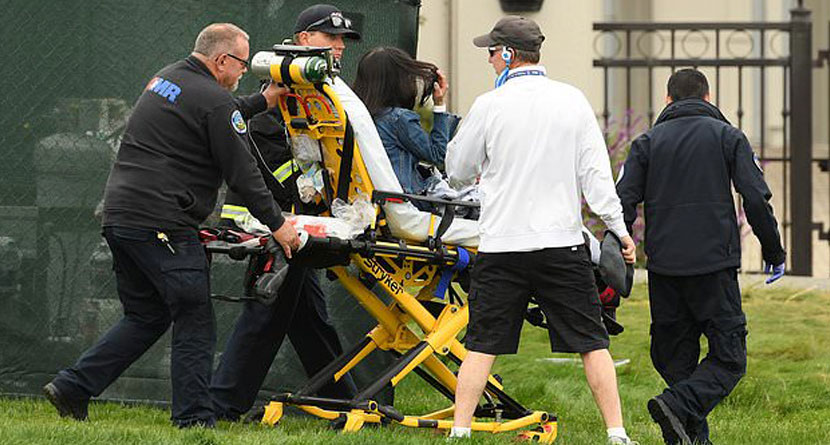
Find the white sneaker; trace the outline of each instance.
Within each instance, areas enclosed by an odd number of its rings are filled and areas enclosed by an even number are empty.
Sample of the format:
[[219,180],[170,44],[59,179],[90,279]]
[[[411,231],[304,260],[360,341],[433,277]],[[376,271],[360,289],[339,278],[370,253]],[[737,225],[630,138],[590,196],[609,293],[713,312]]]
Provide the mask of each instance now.
[[471,438],[471,429],[467,429],[463,431],[457,431],[454,426],[449,432],[447,437],[447,441],[468,440]]
[[612,436],[607,439],[606,445],[639,445],[639,442],[633,441],[629,438],[624,438],[616,436]]

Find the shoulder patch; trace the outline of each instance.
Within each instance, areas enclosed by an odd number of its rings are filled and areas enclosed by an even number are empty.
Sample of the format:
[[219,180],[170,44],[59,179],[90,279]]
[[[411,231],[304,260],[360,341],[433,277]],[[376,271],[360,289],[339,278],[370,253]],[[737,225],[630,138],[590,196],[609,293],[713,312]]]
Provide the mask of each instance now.
[[756,153],[753,152],[753,160],[757,168],[763,173],[763,170],[760,158],[759,157]]
[[234,110],[231,116],[231,124],[235,131],[240,134],[246,134],[247,128],[245,121],[242,116],[240,110]]

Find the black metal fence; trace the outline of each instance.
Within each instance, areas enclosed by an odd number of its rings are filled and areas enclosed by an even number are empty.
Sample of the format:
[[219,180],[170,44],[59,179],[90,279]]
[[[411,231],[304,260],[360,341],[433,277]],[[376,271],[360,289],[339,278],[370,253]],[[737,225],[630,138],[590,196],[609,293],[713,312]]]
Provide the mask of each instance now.
[[[789,252],[790,270],[797,275],[825,274],[830,271],[814,271],[814,244],[828,250],[819,254],[830,257],[830,221],[825,213],[814,215],[813,206],[816,190],[830,190],[830,177],[827,173],[829,156],[821,157],[815,153],[812,132],[814,119],[812,78],[814,69],[822,69],[828,53],[824,50],[814,61],[811,34],[810,11],[800,6],[791,11],[791,20],[787,22],[655,23],[594,23],[596,56],[593,66],[603,69],[604,89],[602,116],[607,128],[616,115],[622,116],[624,126],[629,127],[637,114],[645,114],[650,126],[665,96],[665,83],[670,73],[681,67],[693,67],[703,70],[714,84],[712,101],[740,128],[747,133],[761,159],[774,194],[774,201],[781,225],[785,246]],[[744,263],[744,270],[758,272],[762,266],[759,258],[751,264]]]

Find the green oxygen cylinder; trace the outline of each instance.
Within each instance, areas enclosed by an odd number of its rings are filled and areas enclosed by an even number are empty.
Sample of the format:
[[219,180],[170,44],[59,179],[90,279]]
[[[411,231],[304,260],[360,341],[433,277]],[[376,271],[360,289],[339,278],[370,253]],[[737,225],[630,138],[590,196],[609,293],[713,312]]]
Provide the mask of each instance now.
[[[288,85],[293,84],[313,84],[323,82],[328,74],[328,64],[325,58],[317,55],[296,57],[288,62],[286,56],[276,54],[271,51],[260,51],[254,55],[251,61],[251,70],[259,79],[270,80]],[[283,79],[286,73],[291,79]],[[287,69],[282,66],[287,64]]]

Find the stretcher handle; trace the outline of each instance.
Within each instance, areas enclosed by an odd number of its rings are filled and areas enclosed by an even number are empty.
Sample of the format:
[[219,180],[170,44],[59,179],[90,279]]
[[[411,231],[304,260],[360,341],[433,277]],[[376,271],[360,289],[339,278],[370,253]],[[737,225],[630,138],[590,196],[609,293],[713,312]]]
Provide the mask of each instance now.
[[256,246],[226,245],[217,245],[207,244],[205,247],[208,252],[213,253],[227,254],[231,259],[239,261],[239,260],[243,260],[250,255],[257,255],[264,252],[264,246]]
[[372,194],[372,202],[376,204],[383,205],[388,201],[398,203],[415,201],[432,203],[437,205],[454,206],[476,208],[480,207],[480,203],[472,201],[456,201],[446,200],[438,198],[426,196],[402,193],[374,190]]

